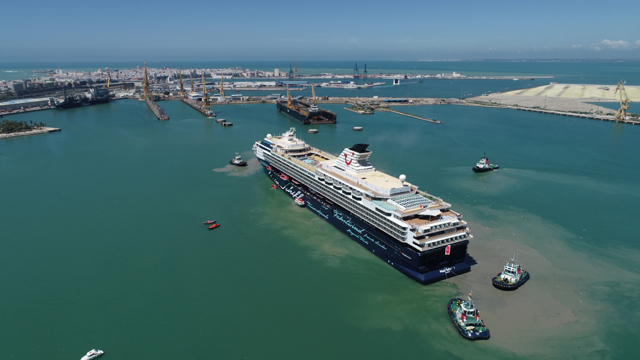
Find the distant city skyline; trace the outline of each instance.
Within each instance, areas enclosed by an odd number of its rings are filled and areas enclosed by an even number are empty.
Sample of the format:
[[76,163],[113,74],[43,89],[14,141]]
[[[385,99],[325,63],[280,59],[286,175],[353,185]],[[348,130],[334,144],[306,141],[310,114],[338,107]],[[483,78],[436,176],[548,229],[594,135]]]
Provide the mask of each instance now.
[[394,60],[543,59],[555,58],[624,59],[640,59],[640,35],[634,22],[620,15],[638,13],[640,2],[623,0],[612,6],[599,1],[545,1],[529,2],[495,1],[489,3],[468,1],[446,2],[403,1],[390,3],[375,0],[367,2],[341,2],[333,0],[311,3],[224,2],[196,1],[181,3],[162,1],[125,2],[118,0],[106,4],[72,0],[54,4],[37,0],[25,3],[13,2],[4,5],[3,32],[0,42],[0,62],[91,61],[129,61],[139,59],[176,61],[197,60],[223,61],[232,60],[334,60],[357,59]]

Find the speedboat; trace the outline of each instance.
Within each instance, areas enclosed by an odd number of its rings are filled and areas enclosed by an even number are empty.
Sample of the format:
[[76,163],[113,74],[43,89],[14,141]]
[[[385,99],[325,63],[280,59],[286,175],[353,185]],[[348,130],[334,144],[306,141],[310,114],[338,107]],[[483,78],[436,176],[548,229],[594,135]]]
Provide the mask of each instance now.
[[206,225],[213,224],[217,221],[215,220],[209,220],[202,223]]
[[230,159],[230,164],[237,166],[246,166],[247,164],[247,162],[243,160],[240,154],[236,153],[235,157],[231,160]]
[[214,224],[208,227],[208,229],[214,229],[220,226],[221,225],[217,223],[215,224]]
[[499,169],[499,165],[490,164],[488,158],[486,158],[486,153],[472,169],[473,171],[477,173],[486,172],[494,170]]
[[104,351],[97,349],[91,349],[86,355],[81,358],[81,360],[89,360],[94,359],[100,356],[104,353]]

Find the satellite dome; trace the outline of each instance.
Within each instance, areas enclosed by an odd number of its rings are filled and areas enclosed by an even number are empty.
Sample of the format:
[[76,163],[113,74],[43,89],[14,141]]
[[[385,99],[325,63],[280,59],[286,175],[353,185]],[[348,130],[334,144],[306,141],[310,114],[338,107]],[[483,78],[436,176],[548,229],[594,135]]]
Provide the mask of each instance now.
[[399,180],[402,182],[404,182],[406,180],[406,176],[403,174],[399,176]]
[[270,135],[269,133],[267,136],[267,139],[271,139],[272,137],[271,133]]

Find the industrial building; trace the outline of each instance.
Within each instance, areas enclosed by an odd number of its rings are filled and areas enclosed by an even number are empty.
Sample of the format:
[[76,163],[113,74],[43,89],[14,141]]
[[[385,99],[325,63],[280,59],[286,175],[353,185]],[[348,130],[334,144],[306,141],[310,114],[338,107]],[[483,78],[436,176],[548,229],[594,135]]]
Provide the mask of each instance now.
[[53,98],[32,98],[30,99],[23,99],[11,100],[3,102],[0,102],[0,111],[18,110],[24,108],[36,107],[43,106],[48,106],[53,104]]

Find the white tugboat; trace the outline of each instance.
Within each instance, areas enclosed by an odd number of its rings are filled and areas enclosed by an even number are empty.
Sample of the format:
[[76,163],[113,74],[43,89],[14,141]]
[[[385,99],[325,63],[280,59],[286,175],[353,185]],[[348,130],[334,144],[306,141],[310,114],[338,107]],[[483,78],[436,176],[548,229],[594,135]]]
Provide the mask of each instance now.
[[472,299],[473,291],[471,291],[467,301],[457,298],[452,299],[449,301],[448,308],[449,314],[452,321],[462,336],[470,340],[478,340],[489,339],[490,335],[490,332],[481,319]]
[[472,168],[473,171],[477,173],[484,172],[486,172],[499,169],[499,165],[490,164],[488,158],[486,158],[486,153],[485,153],[478,163]]
[[513,257],[509,260],[504,267],[502,272],[492,279],[493,286],[499,289],[504,290],[514,290],[521,286],[525,282],[530,278],[530,274],[526,271],[522,269],[519,265],[515,263],[516,252],[514,251]]
[[240,154],[236,153],[235,157],[231,160],[230,159],[230,163],[231,165],[240,166],[246,166],[247,164],[247,162],[243,160]]
[[104,351],[97,349],[91,349],[86,355],[81,358],[81,360],[91,360],[96,358],[100,356],[104,353]]

